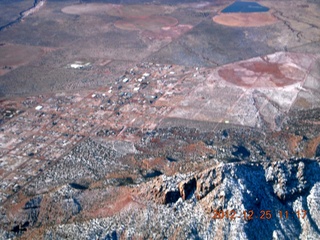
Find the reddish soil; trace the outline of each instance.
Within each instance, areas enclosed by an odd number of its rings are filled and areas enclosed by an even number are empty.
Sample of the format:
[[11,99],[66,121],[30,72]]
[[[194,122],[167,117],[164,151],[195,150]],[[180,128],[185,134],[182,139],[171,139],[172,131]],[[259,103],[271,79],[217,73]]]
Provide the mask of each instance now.
[[[291,65],[287,65],[279,63],[274,63],[266,61],[255,61],[253,62],[244,62],[223,68],[218,71],[219,75],[227,81],[239,86],[248,87],[281,87],[294,84],[302,80],[303,80],[304,73],[299,69]],[[292,75],[301,76],[300,78],[291,78]]]
[[305,153],[303,154],[309,158],[313,158],[315,155],[317,147],[320,143],[320,136],[318,136],[310,140],[304,150]]
[[125,187],[121,187],[119,188],[114,188],[112,194],[106,199],[102,202],[101,203],[97,203],[90,209],[89,209],[81,214],[85,219],[87,218],[91,219],[92,218],[108,217],[113,216],[113,215],[118,213],[131,206],[134,206],[135,208],[139,207],[143,207],[144,206],[135,201],[133,196],[131,194],[132,190]]
[[213,21],[219,24],[235,27],[259,27],[276,23],[277,19],[269,12],[265,13],[231,13],[221,14],[214,17],[213,16]]
[[292,155],[293,154],[297,154],[298,148],[299,150],[299,145],[300,145],[303,138],[300,136],[298,136],[290,134],[287,139],[289,148]]
[[163,158],[157,157],[159,158],[151,159],[146,159],[142,160],[142,168],[147,169],[155,169],[160,168],[158,169],[165,168],[167,163],[167,162],[168,161]]

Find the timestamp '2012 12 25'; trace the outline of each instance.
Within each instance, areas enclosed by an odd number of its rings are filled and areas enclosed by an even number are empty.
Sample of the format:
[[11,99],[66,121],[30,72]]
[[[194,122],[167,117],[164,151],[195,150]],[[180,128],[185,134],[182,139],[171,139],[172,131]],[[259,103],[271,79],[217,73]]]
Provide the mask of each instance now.
[[245,220],[252,220],[256,219],[261,220],[270,220],[275,217],[279,218],[280,219],[286,219],[293,218],[304,219],[307,215],[307,211],[305,210],[291,211],[286,210],[284,211],[280,210],[276,211],[268,210],[261,210],[257,212],[258,211],[250,210],[245,210],[241,212],[239,212],[235,210],[215,210],[214,209],[212,218],[215,219],[225,219],[234,220],[238,218],[241,218]]

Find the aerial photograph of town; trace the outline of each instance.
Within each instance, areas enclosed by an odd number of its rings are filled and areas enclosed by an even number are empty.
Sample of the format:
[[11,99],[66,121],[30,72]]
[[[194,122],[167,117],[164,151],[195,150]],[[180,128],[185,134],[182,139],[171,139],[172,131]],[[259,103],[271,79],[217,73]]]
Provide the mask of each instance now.
[[0,0],[0,239],[172,239],[241,240],[270,239],[289,240],[294,239],[313,240],[320,239],[320,0],[314,0],[115,0]]

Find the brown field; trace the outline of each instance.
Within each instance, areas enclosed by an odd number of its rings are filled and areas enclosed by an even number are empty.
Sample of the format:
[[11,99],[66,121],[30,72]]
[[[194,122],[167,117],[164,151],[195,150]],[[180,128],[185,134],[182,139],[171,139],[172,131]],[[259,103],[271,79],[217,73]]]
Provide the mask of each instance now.
[[269,12],[265,13],[233,13],[221,14],[213,17],[213,21],[219,24],[235,27],[259,27],[276,23],[278,20]]
[[302,81],[305,77],[305,72],[297,65],[290,61],[290,57],[286,57],[288,62],[273,62],[266,58],[262,58],[258,58],[254,61],[248,61],[230,65],[222,68],[218,71],[220,76],[227,81],[240,86],[244,87],[257,88],[282,87],[294,84]]
[[44,55],[44,54],[50,50],[39,47],[22,45],[12,44],[1,44],[0,47],[0,76],[3,75],[20,66],[26,65],[31,62],[38,59]]

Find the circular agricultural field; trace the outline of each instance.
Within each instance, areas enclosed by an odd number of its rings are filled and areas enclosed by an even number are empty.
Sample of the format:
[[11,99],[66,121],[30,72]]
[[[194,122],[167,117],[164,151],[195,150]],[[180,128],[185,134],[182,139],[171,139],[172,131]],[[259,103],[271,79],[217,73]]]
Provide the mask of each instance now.
[[221,13],[218,15],[213,17],[213,21],[219,24],[228,26],[233,27],[259,27],[273,24],[277,22],[278,20],[269,12],[264,12],[260,13],[256,12],[258,13]]

